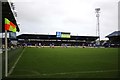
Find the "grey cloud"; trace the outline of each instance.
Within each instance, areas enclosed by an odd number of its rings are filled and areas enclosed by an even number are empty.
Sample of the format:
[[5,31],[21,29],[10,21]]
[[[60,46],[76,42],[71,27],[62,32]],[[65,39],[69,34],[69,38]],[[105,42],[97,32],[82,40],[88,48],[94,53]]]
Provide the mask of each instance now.
[[69,31],[73,34],[84,35],[90,34],[88,35],[95,35],[96,33],[96,23],[95,10],[93,10],[97,7],[99,7],[101,8],[100,19],[101,37],[103,38],[109,33],[117,29],[117,2],[118,0],[97,0],[32,0],[29,2],[15,2],[16,6],[16,10],[18,11],[18,20],[21,24],[20,29],[21,27],[21,31],[20,33],[28,32],[29,33],[34,33],[32,32],[39,33],[46,33],[55,34],[56,31]]

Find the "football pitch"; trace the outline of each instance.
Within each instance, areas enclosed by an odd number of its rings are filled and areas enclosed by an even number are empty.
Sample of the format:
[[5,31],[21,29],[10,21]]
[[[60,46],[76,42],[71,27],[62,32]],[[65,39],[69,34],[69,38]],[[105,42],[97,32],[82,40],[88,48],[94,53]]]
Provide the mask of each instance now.
[[118,76],[118,49],[116,48],[63,48],[57,47],[59,48],[52,48],[47,47],[43,48],[24,48],[20,55],[20,57],[14,62],[17,63],[12,66],[15,67],[11,72],[8,77],[19,78],[117,78]]

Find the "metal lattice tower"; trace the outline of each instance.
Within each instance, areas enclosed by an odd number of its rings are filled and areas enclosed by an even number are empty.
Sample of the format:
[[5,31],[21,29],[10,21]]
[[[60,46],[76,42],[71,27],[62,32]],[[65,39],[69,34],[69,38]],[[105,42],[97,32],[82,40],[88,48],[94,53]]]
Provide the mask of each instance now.
[[99,38],[98,42],[100,43],[100,25],[99,20],[100,14],[99,16],[100,11],[99,13],[100,9],[101,8],[96,8],[95,11],[96,11],[97,23],[96,33]]

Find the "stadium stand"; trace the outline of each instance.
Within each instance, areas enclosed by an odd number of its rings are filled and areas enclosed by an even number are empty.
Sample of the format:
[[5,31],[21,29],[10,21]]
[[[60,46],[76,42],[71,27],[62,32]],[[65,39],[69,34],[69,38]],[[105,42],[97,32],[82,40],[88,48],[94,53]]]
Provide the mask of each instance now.
[[13,5],[13,3],[12,2],[8,2],[8,0],[4,0],[4,2],[2,2],[2,32],[5,32],[4,28],[5,30],[4,25],[4,19],[7,18],[14,24],[15,24],[18,32],[21,30],[19,28],[17,22],[15,18],[15,14],[14,14],[12,9],[11,9]]
[[109,39],[108,43],[110,47],[120,47],[120,31],[114,31],[114,32],[106,36],[108,39],[109,37]]
[[38,45],[40,43],[45,46],[49,46],[49,45],[54,43],[55,46],[60,46],[64,44],[67,44],[69,46],[82,46],[84,43],[84,46],[88,46],[88,44],[91,44],[91,47],[95,42],[95,40],[99,37],[95,36],[72,36],[69,38],[57,38],[56,35],[51,35],[37,34],[22,34],[18,36],[17,37],[19,44],[25,45],[25,44],[34,46],[36,43]]

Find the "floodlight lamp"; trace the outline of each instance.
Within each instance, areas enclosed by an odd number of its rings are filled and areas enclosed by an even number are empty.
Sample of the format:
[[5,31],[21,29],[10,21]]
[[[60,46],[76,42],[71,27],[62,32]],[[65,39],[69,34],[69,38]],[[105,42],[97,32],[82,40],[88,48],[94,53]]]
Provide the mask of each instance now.
[[97,13],[98,12],[100,11],[100,8],[97,8],[95,9]]

